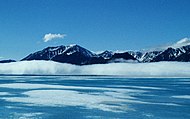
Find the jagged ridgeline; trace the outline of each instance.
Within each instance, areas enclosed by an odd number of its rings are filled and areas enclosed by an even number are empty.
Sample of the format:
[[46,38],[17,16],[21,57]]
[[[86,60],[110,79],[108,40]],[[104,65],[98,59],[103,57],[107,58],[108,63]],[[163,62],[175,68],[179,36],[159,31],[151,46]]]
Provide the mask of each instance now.
[[99,64],[117,62],[126,62],[130,61],[141,62],[150,62],[169,61],[180,61],[185,62],[190,61],[190,45],[184,46],[177,48],[172,48],[170,47],[164,50],[160,51],[152,51],[144,52],[136,51],[138,52],[132,51],[128,51],[120,53],[112,52],[107,50],[99,54],[94,53],[78,45],[70,45],[68,46],[67,46],[48,47],[40,51],[33,53],[22,59],[22,61],[27,60],[50,60],[63,63],[68,63],[80,65],[93,64]]
[[102,52],[104,53],[96,54],[78,45],[70,45],[68,46],[62,46],[52,47],[48,47],[40,51],[33,53],[22,59],[22,61],[28,60],[50,60],[63,63],[69,63],[79,65],[96,64],[100,64],[114,62],[121,62],[125,61],[132,60],[136,61],[137,59],[135,58],[127,52],[121,53],[115,53],[108,51]]
[[[116,52],[108,51],[107,50],[101,53],[95,53],[88,50],[78,45],[73,45],[65,46],[61,45],[61,46],[52,47],[48,47],[40,51],[35,52],[30,54],[21,60],[22,61],[40,60],[53,61],[63,63],[67,63],[79,65],[98,64],[114,63],[129,62],[137,62],[142,63],[149,62],[170,61],[190,62],[190,45],[183,46],[176,48],[169,47],[163,50],[154,50],[145,52],[135,51]],[[4,61],[0,61],[0,63],[4,63],[15,62],[15,60],[2,60]]]
[[187,46],[183,46],[178,48],[174,48],[170,47],[164,50],[156,51],[151,51],[142,53],[140,52],[136,52],[130,51],[129,54],[130,54],[136,58],[139,62],[152,62],[169,61],[174,61],[185,62],[189,62],[190,60],[190,45],[185,45]]

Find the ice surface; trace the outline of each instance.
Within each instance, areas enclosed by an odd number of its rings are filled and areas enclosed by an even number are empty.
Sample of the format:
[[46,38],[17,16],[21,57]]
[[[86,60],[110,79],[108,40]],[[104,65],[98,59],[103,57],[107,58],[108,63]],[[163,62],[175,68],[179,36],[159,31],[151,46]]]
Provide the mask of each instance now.
[[172,96],[172,98],[179,98],[186,99],[190,99],[190,95],[179,95],[177,96]]
[[10,93],[6,92],[0,92],[0,96],[11,95]]
[[[10,84],[2,84],[1,83],[0,88],[4,88],[23,89],[30,89],[30,91],[27,91],[23,93],[24,97],[5,97],[1,99],[3,99],[10,102],[18,102],[23,103],[27,105],[36,106],[40,105],[41,106],[51,106],[56,107],[73,106],[84,107],[88,109],[98,109],[104,111],[118,112],[122,112],[128,110],[132,110],[124,103],[135,103],[139,104],[158,105],[162,105],[179,106],[178,104],[172,103],[161,103],[157,102],[157,103],[142,101],[137,98],[133,97],[133,95],[139,95],[148,91],[141,90],[122,88],[123,89],[117,88],[108,88],[88,87],[72,86],[54,85],[40,84],[18,83],[12,83]],[[92,92],[88,93],[89,91],[87,90],[95,90],[99,92],[94,93]],[[84,92],[81,92],[81,90],[84,90]],[[114,104],[115,105],[110,105],[110,104]]]
[[90,87],[84,86],[86,87],[76,86],[72,86],[56,85],[41,84],[37,84],[23,83],[11,83],[9,84],[2,84],[1,83],[0,88],[7,88],[22,89],[40,89],[44,88],[55,89],[72,89],[73,91],[73,89],[77,90],[75,89],[82,90],[100,90],[100,91],[102,90],[118,92],[126,92],[124,93],[131,92],[135,92],[142,93],[147,91],[132,89],[124,89],[116,88],[112,88],[100,87],[102,88],[96,87]]
[[4,119],[8,118],[40,118],[44,119],[59,118],[77,118],[81,119],[86,118],[109,118],[132,119],[136,118],[147,119],[151,118],[168,119],[168,118],[175,119],[188,118],[190,117],[189,112],[189,78],[130,78],[110,76],[48,76],[0,76],[0,94],[1,100],[0,98],[1,105],[0,110],[0,118]]

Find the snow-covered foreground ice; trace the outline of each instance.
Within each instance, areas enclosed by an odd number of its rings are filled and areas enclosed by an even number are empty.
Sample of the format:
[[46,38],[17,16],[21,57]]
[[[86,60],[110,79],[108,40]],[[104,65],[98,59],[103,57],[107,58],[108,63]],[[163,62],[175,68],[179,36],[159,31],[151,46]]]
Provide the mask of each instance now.
[[55,118],[69,118],[73,119],[88,118],[113,118],[132,119],[136,118],[143,119],[155,118],[162,119],[166,119],[170,118],[175,119],[185,119],[190,118],[189,110],[190,104],[190,79],[188,78],[132,78],[101,76],[1,76],[0,79],[0,118],[30,118],[34,119],[38,118],[42,119]]
[[190,77],[190,62],[167,62],[147,63],[120,63],[100,64],[81,66],[79,66],[68,64],[59,63],[51,61],[20,61],[22,62],[17,62],[5,64],[0,64],[0,74],[30,74],[51,75],[123,75],[127,77]]

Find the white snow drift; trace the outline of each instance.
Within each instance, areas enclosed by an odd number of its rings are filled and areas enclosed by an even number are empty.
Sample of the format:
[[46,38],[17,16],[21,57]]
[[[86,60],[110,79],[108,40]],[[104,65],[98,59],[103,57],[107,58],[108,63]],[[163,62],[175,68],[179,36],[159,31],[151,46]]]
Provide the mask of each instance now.
[[68,64],[59,63],[51,61],[22,61],[18,62],[4,64],[0,64],[0,74],[29,74],[50,75],[122,75],[128,77],[190,77],[190,63],[188,62],[167,62],[147,63],[120,63],[100,64],[80,66],[79,66]]

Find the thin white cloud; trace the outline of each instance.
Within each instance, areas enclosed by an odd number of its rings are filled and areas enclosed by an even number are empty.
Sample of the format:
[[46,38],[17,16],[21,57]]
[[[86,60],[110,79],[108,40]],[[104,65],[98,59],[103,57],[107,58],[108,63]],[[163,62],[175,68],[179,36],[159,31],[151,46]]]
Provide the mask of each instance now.
[[181,39],[178,41],[172,44],[168,44],[159,46],[152,48],[148,49],[144,49],[142,50],[146,52],[147,51],[153,51],[157,50],[158,51],[165,50],[170,47],[177,49],[175,48],[181,48],[179,47],[190,45],[190,38],[184,38],[182,39]]
[[178,41],[172,44],[166,45],[161,47],[162,49],[166,49],[170,47],[175,48],[181,48],[179,47],[190,45],[190,38],[185,38],[181,39]]
[[171,45],[171,47],[176,48],[182,47],[183,46],[190,45],[190,38],[184,38]]
[[57,34],[47,33],[49,34],[45,34],[43,38],[43,41],[46,42],[56,39],[62,39],[67,35],[65,34]]

